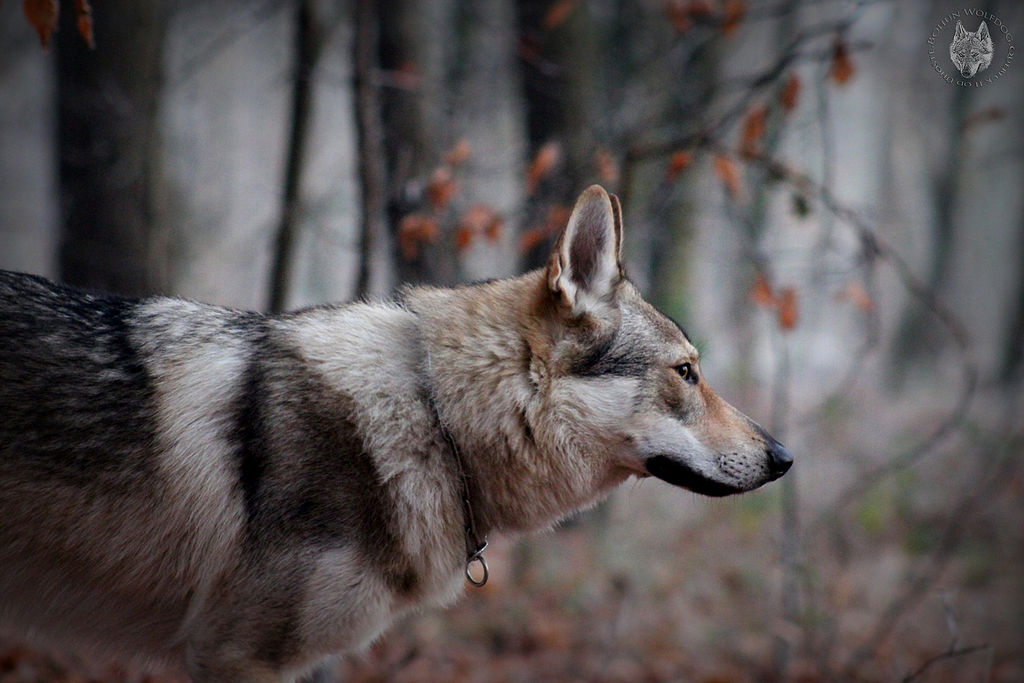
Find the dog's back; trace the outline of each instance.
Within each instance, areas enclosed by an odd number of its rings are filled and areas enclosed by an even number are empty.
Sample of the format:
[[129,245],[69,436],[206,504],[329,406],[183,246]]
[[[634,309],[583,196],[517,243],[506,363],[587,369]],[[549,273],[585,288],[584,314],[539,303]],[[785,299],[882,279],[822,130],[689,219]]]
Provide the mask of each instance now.
[[[45,636],[84,642],[172,643],[188,604],[186,575],[196,579],[202,570],[195,539],[175,535],[175,527],[160,519],[186,501],[172,501],[159,472],[156,388],[132,334],[138,301],[85,294],[32,276],[1,272],[0,277],[0,449],[0,625],[11,621]],[[140,647],[148,659],[162,657],[150,647]],[[204,543],[216,543],[217,534],[209,534]]]
[[[418,386],[421,355],[412,314],[392,305],[326,307],[273,317],[168,298],[134,300],[91,295],[32,276],[0,272],[0,495],[0,624],[56,647],[109,648],[109,654],[172,667],[186,660],[191,674],[209,680],[270,678],[308,666],[312,657],[365,644],[408,604],[427,598],[448,600],[457,586],[461,523],[442,440]],[[419,529],[411,505],[431,509],[430,529]]]

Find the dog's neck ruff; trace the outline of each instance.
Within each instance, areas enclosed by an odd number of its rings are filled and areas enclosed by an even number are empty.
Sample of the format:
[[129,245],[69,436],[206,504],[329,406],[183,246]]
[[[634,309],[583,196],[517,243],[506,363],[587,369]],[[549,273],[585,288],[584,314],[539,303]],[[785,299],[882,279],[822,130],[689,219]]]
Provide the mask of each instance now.
[[[455,462],[459,480],[460,494],[462,502],[465,527],[466,555],[465,575],[469,583],[477,587],[482,587],[487,583],[489,576],[489,569],[483,554],[488,545],[488,541],[480,538],[477,532],[472,506],[470,502],[468,477],[462,457],[454,437],[448,428],[441,414],[434,397],[430,396],[429,400],[441,431]],[[479,578],[475,577],[472,570],[474,564],[479,564],[482,572]]]

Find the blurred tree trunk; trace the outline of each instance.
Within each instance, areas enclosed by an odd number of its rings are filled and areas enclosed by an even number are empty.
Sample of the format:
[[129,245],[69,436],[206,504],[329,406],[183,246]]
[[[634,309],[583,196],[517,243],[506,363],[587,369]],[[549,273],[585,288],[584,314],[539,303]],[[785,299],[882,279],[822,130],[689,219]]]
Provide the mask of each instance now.
[[9,2],[0,5],[0,140],[0,268],[55,276],[57,263],[56,253],[59,212],[55,202],[57,174],[54,164],[56,157],[55,142],[52,131],[57,120],[53,109],[56,74],[52,66],[52,56],[43,52],[36,37],[25,24],[21,3]]
[[[364,149],[360,140],[357,66],[354,59],[357,41],[356,3],[349,0],[312,0],[310,7],[318,49],[310,71],[307,142],[304,149],[295,215],[294,265],[286,308],[387,293],[392,284],[391,258],[389,253],[381,257],[380,251],[388,247],[386,236],[371,242],[364,256],[364,216],[381,214],[363,200],[366,182],[360,168],[370,155],[375,163],[384,164],[383,150]],[[373,75],[376,79],[376,52],[373,48]],[[298,56],[297,44],[291,51]]]
[[275,238],[269,293],[269,306],[272,311],[281,311],[285,307],[292,278],[295,246],[298,228],[299,197],[300,185],[306,161],[306,150],[312,113],[313,72],[321,50],[322,33],[325,28],[322,17],[317,16],[314,0],[297,0],[294,35],[295,66],[291,84],[292,92],[288,146],[281,209],[281,216]]
[[1018,224],[1019,238],[1017,247],[1018,253],[1016,272],[1017,292],[1010,325],[1003,343],[1002,361],[999,374],[1000,381],[1007,385],[1021,381],[1024,368],[1024,214],[1022,214]]
[[[959,87],[952,93],[951,105],[947,116],[948,132],[944,137],[948,146],[948,160],[939,169],[934,180],[933,191],[934,211],[931,251],[924,282],[930,291],[939,291],[948,272],[952,256],[951,249],[954,241],[955,215],[960,184],[962,164],[965,152],[964,129],[973,96],[972,88]],[[918,301],[912,300],[894,337],[894,351],[892,356],[893,378],[898,381],[905,379],[912,363],[929,363],[942,347],[940,333],[931,322],[930,314],[920,306]]]
[[361,209],[359,273],[355,293],[359,298],[385,294],[391,285],[393,257],[395,253],[387,228],[387,176],[380,79],[379,53],[380,49],[380,23],[376,0],[355,0],[355,35],[353,47],[353,64],[359,151],[359,176]]
[[75,30],[73,12],[62,12],[63,25],[57,34],[59,161],[60,193],[64,219],[60,255],[61,278],[70,283],[120,292],[143,293],[164,289],[167,277],[153,262],[151,233],[158,133],[158,107],[162,78],[162,51],[166,27],[165,4],[159,1],[112,0],[104,5],[104,14],[118,20],[95,22],[96,43],[108,47],[90,52]]
[[525,179],[526,121],[517,56],[518,34],[514,0],[482,0],[462,6],[458,19],[459,50],[455,83],[457,94],[453,129],[472,146],[472,153],[462,169],[463,193],[457,207],[459,213],[474,204],[484,204],[506,217],[503,233],[495,243],[479,238],[465,251],[460,263],[462,281],[515,275],[518,267],[516,253],[519,222],[515,214],[523,204]]
[[[449,106],[448,89],[454,56],[455,37],[454,30],[455,5],[452,0],[397,0],[377,3],[381,32],[381,66],[390,76],[390,87],[384,97],[384,119],[388,160],[388,174],[391,180],[388,215],[393,229],[397,230],[404,215],[421,208],[425,202],[426,181],[440,162],[444,151],[451,142],[447,111]],[[431,243],[420,243],[416,258],[406,259],[396,251],[398,279],[404,282],[453,283],[456,278],[456,260],[454,250],[447,240],[439,239]]]
[[[541,223],[547,208],[554,204],[571,206],[578,192],[595,179],[593,161],[598,139],[608,130],[600,122],[601,96],[604,92],[601,74],[608,64],[598,48],[602,25],[592,3],[577,3],[560,21],[552,21],[549,4],[518,0],[518,13],[522,34],[523,79],[527,105],[527,120],[530,148],[535,152],[546,143],[557,143],[561,151],[561,162],[537,187],[527,208],[526,217],[530,223]],[[550,242],[545,242],[523,255],[525,268],[540,267],[546,260]]]

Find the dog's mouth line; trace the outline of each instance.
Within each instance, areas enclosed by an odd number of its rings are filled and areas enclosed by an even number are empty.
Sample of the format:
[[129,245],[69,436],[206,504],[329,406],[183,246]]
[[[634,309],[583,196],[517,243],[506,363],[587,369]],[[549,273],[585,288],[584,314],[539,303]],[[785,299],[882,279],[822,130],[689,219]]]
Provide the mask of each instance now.
[[714,497],[721,497],[739,493],[744,490],[735,486],[711,480],[674,458],[664,455],[657,455],[646,458],[645,466],[649,474],[670,484],[684,488],[699,494]]

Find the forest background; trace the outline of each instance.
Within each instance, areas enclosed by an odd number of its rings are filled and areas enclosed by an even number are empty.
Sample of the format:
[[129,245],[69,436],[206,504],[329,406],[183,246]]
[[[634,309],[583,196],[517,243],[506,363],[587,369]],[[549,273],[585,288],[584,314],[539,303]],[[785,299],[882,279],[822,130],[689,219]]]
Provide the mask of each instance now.
[[[127,294],[174,294],[221,304],[268,311],[391,293],[403,283],[449,284],[516,274],[541,263],[579,191],[597,181],[623,198],[628,273],[648,297],[692,331],[706,375],[724,397],[761,422],[797,455],[791,475],[753,494],[713,502],[653,481],[624,487],[605,504],[540,537],[493,544],[491,581],[451,608],[402,621],[366,654],[341,659],[331,671],[350,680],[1024,680],[1024,354],[1024,65],[1014,63],[1014,30],[1024,33],[1024,4],[1008,0],[394,0],[94,0],[63,3],[56,32],[48,24],[56,2],[0,3],[0,268],[40,273],[69,283]],[[15,641],[1,641],[0,680],[142,680],[143,675],[114,665],[36,652]],[[958,19],[972,32],[984,18],[995,42],[992,65],[969,81],[958,74],[947,52]]]

